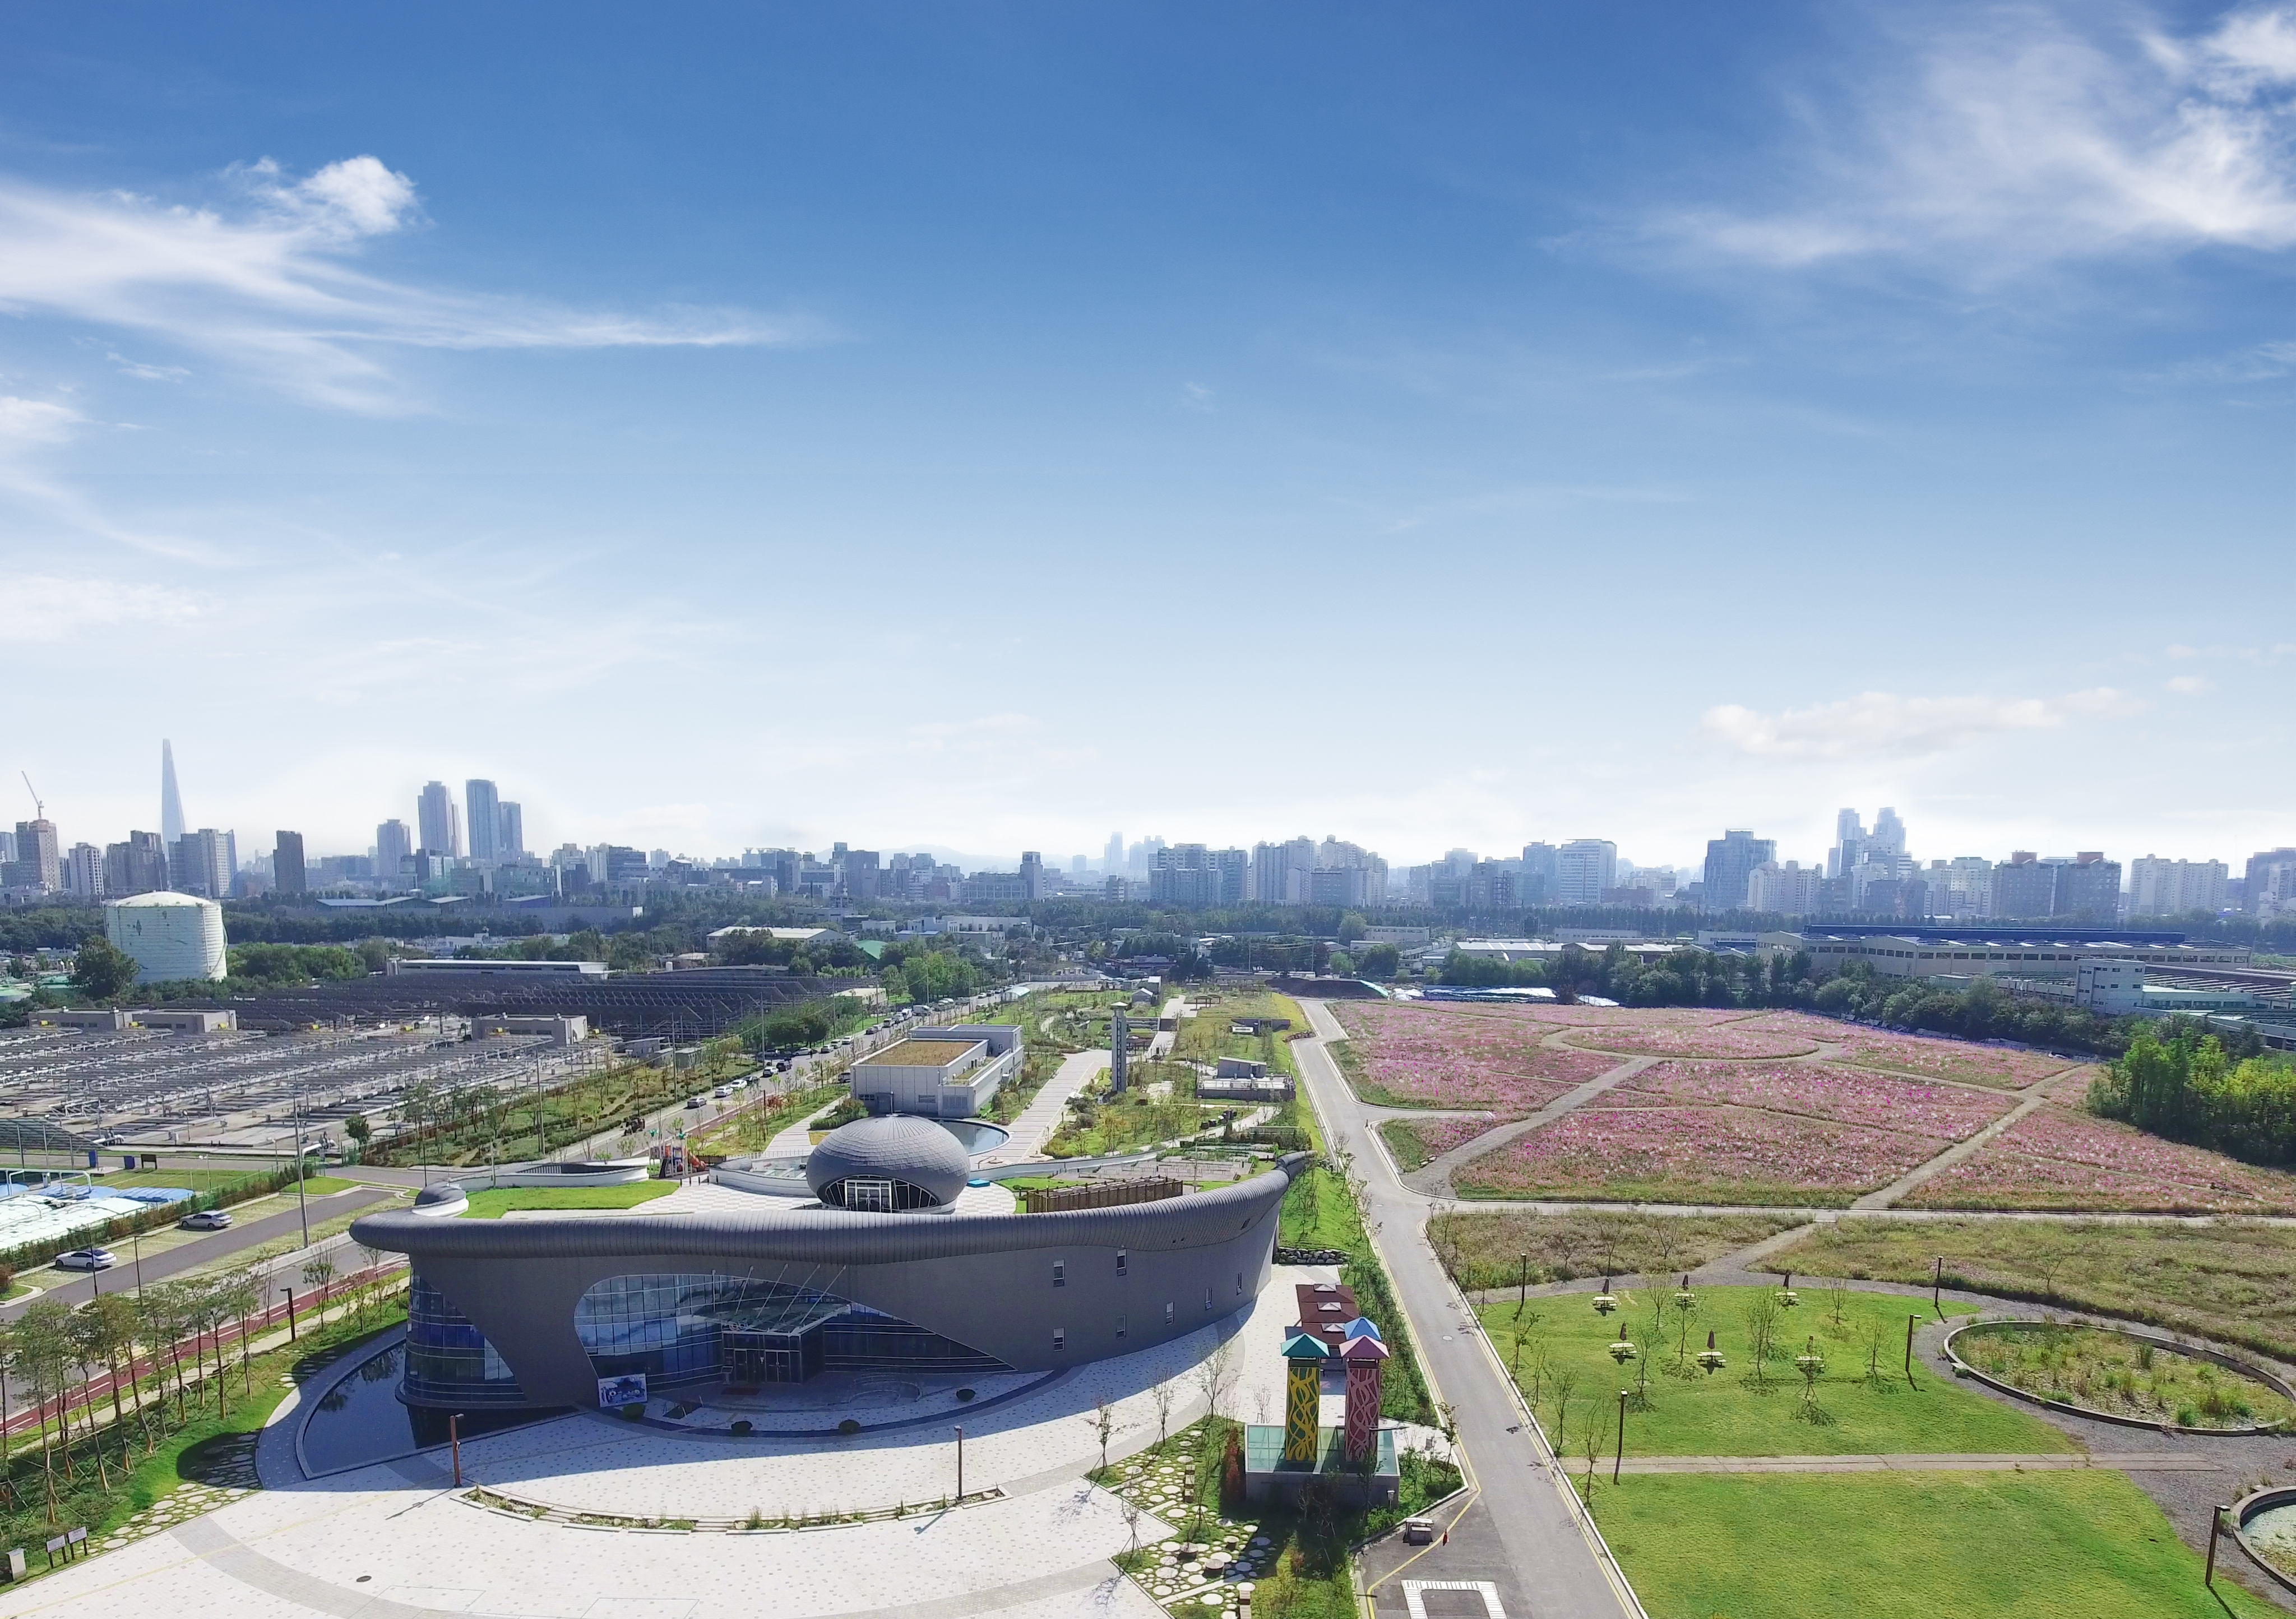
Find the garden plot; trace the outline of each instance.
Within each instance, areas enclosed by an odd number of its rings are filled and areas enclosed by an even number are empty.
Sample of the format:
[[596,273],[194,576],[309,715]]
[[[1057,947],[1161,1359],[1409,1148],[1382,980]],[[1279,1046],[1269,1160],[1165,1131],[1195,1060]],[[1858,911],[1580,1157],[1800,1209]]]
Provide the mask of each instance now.
[[1439,1155],[1511,1122],[1488,1114],[1468,1116],[1388,1120],[1377,1128],[1399,1165],[1406,1171],[1417,1169]]
[[1351,1037],[1343,1046],[1343,1062],[1360,1099],[1374,1105],[1490,1110],[1496,1118],[1521,1118],[1542,1108],[1568,1091],[1618,1065],[1618,1058],[1602,1054],[1546,1048],[1539,1043],[1546,1030],[1509,1021],[1428,1008],[1341,1002],[1333,1008]]
[[2218,1154],[2149,1136],[2129,1127],[2045,1105],[2019,1122],[1963,1162],[1931,1178],[1902,1200],[1906,1206],[2272,1214],[2296,1212],[2296,1175],[2243,1164]]
[[1665,1107],[1697,1104],[1751,1107],[1948,1140],[1966,1139],[2015,1105],[2013,1097],[1997,1092],[1917,1081],[1820,1063],[1784,1063],[1751,1065],[1709,1064],[1677,1061],[1657,1064],[1601,1097],[1602,1108]]
[[1839,1047],[1841,1059],[1861,1065],[1929,1078],[2022,1089],[2075,1064],[2076,1059],[2018,1048],[1968,1041],[1950,1037],[1894,1032],[1797,1012],[1772,1012],[1737,1025],[1743,1031],[1792,1036]]
[[1734,1060],[1777,1059],[1813,1054],[1817,1048],[1816,1041],[1791,1033],[1747,1030],[1742,1025],[1688,1026],[1656,1023],[1633,1026],[1611,1026],[1576,1032],[1568,1037],[1571,1046],[1625,1056],[1652,1056]]
[[1455,1187],[1465,1196],[1840,1207],[1894,1180],[1947,1148],[1947,1138],[1734,1106],[1585,1108],[1472,1160],[1454,1173]]

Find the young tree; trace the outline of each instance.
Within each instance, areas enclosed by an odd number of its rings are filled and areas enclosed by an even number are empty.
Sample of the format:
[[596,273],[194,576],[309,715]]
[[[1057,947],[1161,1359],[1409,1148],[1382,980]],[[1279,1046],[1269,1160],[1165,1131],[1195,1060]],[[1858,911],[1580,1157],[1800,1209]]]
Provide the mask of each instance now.
[[[59,1302],[44,1298],[31,1305],[15,1325],[15,1363],[19,1377],[39,1408],[42,1460],[49,1524],[56,1523],[56,1499],[53,1459],[45,1407],[49,1398],[58,1399],[60,1427],[62,1417],[62,1396],[67,1386],[70,1359],[70,1311]],[[65,1467],[70,1480],[69,1435],[66,1432]]]
[[1547,1382],[1554,1395],[1556,1413],[1554,1436],[1558,1451],[1567,1443],[1567,1412],[1570,1401],[1578,1378],[1578,1373],[1576,1368],[1566,1363],[1550,1371]]
[[1108,1466],[1108,1444],[1116,1426],[1116,1417],[1113,1406],[1103,1397],[1095,1406],[1090,1422],[1099,1444],[1101,1470],[1104,1472]]
[[1177,1392],[1169,1381],[1157,1383],[1150,1392],[1151,1401],[1158,1418],[1160,1448],[1168,1437],[1168,1421]]
[[[110,1487],[107,1465],[103,1454],[102,1435],[98,1427],[93,1391],[87,1387],[94,1367],[103,1362],[105,1356],[104,1327],[102,1319],[91,1307],[72,1313],[66,1327],[72,1360],[83,1391],[85,1424],[98,1469],[100,1487],[108,1494]],[[115,1401],[119,1393],[115,1385]]]

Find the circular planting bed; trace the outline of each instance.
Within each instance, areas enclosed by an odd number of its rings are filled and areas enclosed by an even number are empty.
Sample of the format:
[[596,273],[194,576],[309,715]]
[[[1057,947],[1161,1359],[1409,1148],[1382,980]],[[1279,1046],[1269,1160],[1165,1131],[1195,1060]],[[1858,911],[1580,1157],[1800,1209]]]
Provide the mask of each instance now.
[[2234,1535],[2254,1563],[2283,1587],[2296,1592],[2296,1487],[2275,1486],[2256,1491],[2234,1504],[2232,1512]]
[[2110,1422],[2195,1434],[2239,1435],[2281,1431],[2296,1420],[2296,1391],[2270,1371],[2221,1353],[2143,1332],[2099,1325],[1997,1320],[1967,1325],[1947,1335],[1945,1346],[1957,1370],[2016,1397]]

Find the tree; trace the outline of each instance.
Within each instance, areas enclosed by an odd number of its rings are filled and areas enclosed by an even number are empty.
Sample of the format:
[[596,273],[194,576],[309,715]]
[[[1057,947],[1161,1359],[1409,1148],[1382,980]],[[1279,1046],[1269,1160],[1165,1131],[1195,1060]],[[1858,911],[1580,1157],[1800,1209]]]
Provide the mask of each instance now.
[[100,934],[92,934],[81,943],[76,956],[71,979],[76,989],[93,1000],[109,1000],[126,991],[135,982],[139,970],[135,960]]
[[[69,1368],[71,1357],[69,1310],[59,1302],[45,1298],[31,1305],[15,1325],[15,1365],[20,1379],[30,1392],[37,1405],[43,1406],[52,1397],[58,1401],[59,1428],[63,1426],[62,1396],[69,1385]],[[57,1521],[53,1461],[45,1410],[39,1413],[43,1472],[46,1495],[48,1522],[52,1526]],[[65,1429],[65,1467],[70,1476],[69,1429]]]
[[1104,1397],[1096,1405],[1090,1421],[1099,1444],[1101,1470],[1105,1471],[1108,1466],[1108,1445],[1116,1426],[1116,1416],[1112,1405]]
[[353,1114],[345,1122],[346,1133],[356,1145],[364,1147],[372,1137],[373,1127],[364,1114]]

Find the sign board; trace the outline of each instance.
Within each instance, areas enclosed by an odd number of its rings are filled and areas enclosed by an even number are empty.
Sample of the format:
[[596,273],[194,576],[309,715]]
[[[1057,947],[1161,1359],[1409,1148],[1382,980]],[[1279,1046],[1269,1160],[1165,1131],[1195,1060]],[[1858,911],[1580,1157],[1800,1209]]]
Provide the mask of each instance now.
[[598,1402],[601,1409],[618,1409],[628,1406],[643,1406],[648,1399],[647,1382],[645,1374],[630,1374],[619,1377],[597,1379]]
[[685,1144],[681,1142],[665,1144],[662,1149],[661,1179],[682,1179],[688,1171],[687,1156]]

